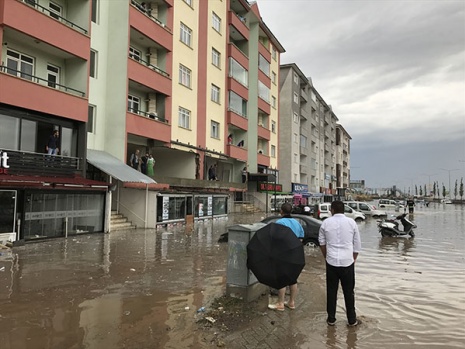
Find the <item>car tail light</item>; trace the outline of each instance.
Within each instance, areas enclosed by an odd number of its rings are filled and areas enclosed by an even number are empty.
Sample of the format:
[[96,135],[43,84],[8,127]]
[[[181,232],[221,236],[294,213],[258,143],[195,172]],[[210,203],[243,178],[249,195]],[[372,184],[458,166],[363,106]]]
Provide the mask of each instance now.
[[317,217],[320,218],[320,217],[321,212],[319,208],[317,212]]

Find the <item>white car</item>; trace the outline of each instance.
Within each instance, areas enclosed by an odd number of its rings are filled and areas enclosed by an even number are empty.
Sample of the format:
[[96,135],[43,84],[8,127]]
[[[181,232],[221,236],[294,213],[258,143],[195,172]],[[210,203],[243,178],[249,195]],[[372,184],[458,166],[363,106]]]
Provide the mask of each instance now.
[[364,202],[354,201],[348,201],[344,203],[353,209],[359,212],[362,212],[365,216],[378,217],[387,216],[387,215],[386,211],[378,210],[377,210],[375,206]]
[[[327,218],[332,216],[331,211],[331,203],[321,203],[323,204],[319,204],[315,205],[314,216],[316,218],[323,220]],[[364,214],[360,212],[356,211],[350,207],[346,205],[345,204],[344,214],[348,217],[353,219],[357,222],[360,222],[365,220],[366,218]]]
[[379,208],[392,209],[396,208],[397,207],[401,209],[405,208],[404,207],[400,202],[394,200],[384,199],[380,199],[378,205]]

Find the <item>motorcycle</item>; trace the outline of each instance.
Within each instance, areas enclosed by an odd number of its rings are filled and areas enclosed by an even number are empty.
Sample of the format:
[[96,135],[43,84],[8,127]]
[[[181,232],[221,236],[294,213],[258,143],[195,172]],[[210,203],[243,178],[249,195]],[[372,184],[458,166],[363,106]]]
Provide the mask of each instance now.
[[[407,235],[411,237],[415,236],[413,229],[418,227],[415,224],[406,218],[407,212],[398,216],[393,219],[388,219],[378,220],[378,227],[379,231],[383,237],[398,237]],[[399,224],[398,220],[402,224],[403,230],[399,230]]]

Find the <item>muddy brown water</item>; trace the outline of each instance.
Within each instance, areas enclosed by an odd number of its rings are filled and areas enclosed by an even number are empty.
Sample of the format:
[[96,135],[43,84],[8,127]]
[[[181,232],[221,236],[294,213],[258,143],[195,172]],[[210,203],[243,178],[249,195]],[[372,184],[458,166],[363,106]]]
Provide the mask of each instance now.
[[[182,225],[156,230],[142,230],[86,235],[31,244],[13,249],[12,254],[3,252],[0,258],[0,349],[146,348],[206,348],[205,338],[195,321],[204,314],[197,311],[225,292],[227,244],[217,242],[219,236],[232,224],[258,222],[264,215],[237,215],[196,224],[190,233]],[[324,312],[320,302],[308,315],[302,333],[293,345],[297,348],[307,348],[305,332],[324,348],[465,348],[465,206],[436,204],[429,207],[417,207],[413,219],[418,226],[415,239],[381,239],[373,218],[359,224],[364,248],[356,267],[356,308],[365,323],[350,334],[340,327],[330,331],[324,325]],[[306,248],[307,262],[300,291],[304,295],[307,285],[316,283],[324,290],[324,263],[318,249]],[[339,297],[338,321],[344,321],[343,303]],[[310,302],[316,298],[310,295],[305,301]]]

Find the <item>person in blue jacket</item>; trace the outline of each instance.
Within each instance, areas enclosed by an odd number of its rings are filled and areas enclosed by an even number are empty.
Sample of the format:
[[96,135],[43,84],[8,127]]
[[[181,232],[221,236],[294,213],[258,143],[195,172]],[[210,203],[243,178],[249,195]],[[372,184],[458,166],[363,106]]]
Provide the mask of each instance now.
[[[298,239],[303,240],[304,236],[304,231],[300,223],[295,219],[291,217],[292,205],[286,202],[281,207],[280,213],[282,217],[274,223],[280,224],[290,228]],[[289,285],[290,293],[289,301],[287,302],[284,301],[286,289],[286,286],[278,290],[278,301],[276,304],[272,304],[268,305],[269,309],[280,311],[284,311],[285,307],[286,307],[294,311],[295,307],[295,300],[298,290],[297,283],[293,284],[294,285]]]

